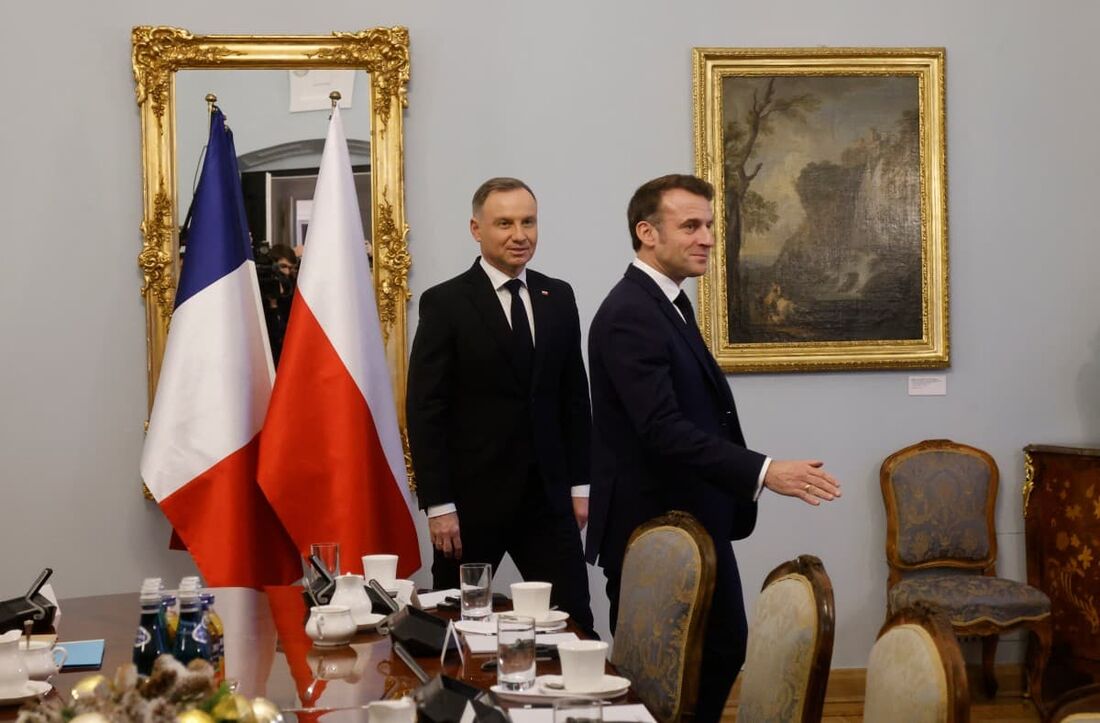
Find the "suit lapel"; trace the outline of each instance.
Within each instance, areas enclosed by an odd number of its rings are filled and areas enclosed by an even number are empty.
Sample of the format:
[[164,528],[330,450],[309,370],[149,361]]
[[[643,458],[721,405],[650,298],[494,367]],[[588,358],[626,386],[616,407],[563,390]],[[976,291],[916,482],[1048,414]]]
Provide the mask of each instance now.
[[474,265],[465,275],[470,299],[477,312],[478,317],[484,324],[502,356],[518,381],[520,377],[511,349],[511,329],[505,316],[495,289],[479,264],[476,260]]
[[717,392],[729,403],[732,404],[732,395],[712,356],[703,341],[698,328],[690,328],[674,305],[668,299],[658,285],[645,273],[631,264],[625,275],[639,284],[654,300],[663,315],[667,318],[696,358]]
[[537,376],[544,365],[548,348],[551,346],[550,339],[551,318],[553,313],[552,301],[547,290],[540,279],[529,269],[527,275],[527,287],[531,302],[535,330],[534,341],[534,353],[533,376]]

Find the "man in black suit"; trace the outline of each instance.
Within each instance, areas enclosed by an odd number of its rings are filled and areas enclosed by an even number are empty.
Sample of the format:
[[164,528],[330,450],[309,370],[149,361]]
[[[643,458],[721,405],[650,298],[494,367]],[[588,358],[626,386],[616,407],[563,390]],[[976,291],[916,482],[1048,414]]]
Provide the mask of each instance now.
[[679,287],[686,278],[703,275],[714,240],[711,184],[693,176],[669,175],[648,182],[637,190],[628,207],[628,218],[636,259],[602,304],[590,328],[589,347],[594,427],[591,513],[587,549],[588,560],[605,569],[612,625],[616,619],[623,557],[630,533],[644,521],[670,510],[684,510],[695,516],[713,537],[717,555],[717,577],[704,646],[697,721],[718,721],[731,687],[744,660],[747,631],[740,579],[730,541],[748,536],[756,523],[757,497],[764,487],[815,505],[840,495],[839,485],[816,460],[782,462],[746,448],[730,388],[700,335],[690,303]]
[[408,431],[420,506],[427,511],[434,553],[433,574],[435,588],[457,587],[459,562],[490,562],[496,568],[507,551],[525,579],[552,582],[552,602],[567,612],[583,630],[592,630],[587,574],[579,531],[586,524],[591,423],[587,380],[580,348],[579,318],[573,291],[568,284],[526,268],[537,245],[537,201],[527,185],[515,178],[491,178],[474,194],[470,230],[482,253],[467,272],[425,291],[420,301],[420,317],[410,356],[407,402]]

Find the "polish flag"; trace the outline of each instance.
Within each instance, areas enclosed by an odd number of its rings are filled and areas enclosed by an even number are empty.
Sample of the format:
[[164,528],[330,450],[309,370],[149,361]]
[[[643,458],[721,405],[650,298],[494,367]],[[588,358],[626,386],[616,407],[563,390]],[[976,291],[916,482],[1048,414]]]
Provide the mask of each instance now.
[[254,587],[291,582],[301,575],[299,553],[255,481],[259,434],[270,397],[274,374],[253,256],[247,230],[233,140],[220,110],[213,111],[207,151],[193,206],[192,218],[165,353],[141,461],[141,476],[194,559],[208,585]]
[[272,398],[261,437],[258,482],[300,550],[316,542],[339,542],[343,571],[359,570],[359,556],[372,553],[399,554],[399,574],[405,578],[421,565],[392,386],[386,359],[348,150],[338,108],[334,108],[324,149],[300,271]]

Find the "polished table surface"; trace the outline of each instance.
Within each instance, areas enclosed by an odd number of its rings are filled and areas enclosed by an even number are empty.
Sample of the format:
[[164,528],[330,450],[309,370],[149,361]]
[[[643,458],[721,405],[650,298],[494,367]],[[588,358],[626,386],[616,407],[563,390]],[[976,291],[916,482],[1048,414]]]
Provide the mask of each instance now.
[[[402,697],[420,685],[418,679],[393,651],[388,636],[371,633],[357,636],[350,646],[328,649],[313,648],[303,626],[306,610],[299,587],[284,587],[261,592],[240,588],[215,588],[215,608],[225,624],[226,678],[238,682],[238,691],[249,698],[261,696],[271,700],[293,719],[335,723],[346,720],[367,720],[362,707],[373,701]],[[64,672],[51,679],[57,694],[67,697],[73,685],[84,677],[99,672],[110,677],[119,666],[130,661],[140,609],[137,593],[62,599],[58,641],[62,645],[67,641],[102,638],[107,641],[100,671]],[[457,653],[450,652],[441,667],[439,657],[416,659],[430,676],[440,672],[484,689],[496,683],[495,672],[481,670],[481,665],[492,655],[466,655],[464,664]],[[557,661],[538,662],[538,675],[560,673]],[[15,719],[17,706],[0,707],[0,720]],[[615,702],[637,702],[632,694]]]

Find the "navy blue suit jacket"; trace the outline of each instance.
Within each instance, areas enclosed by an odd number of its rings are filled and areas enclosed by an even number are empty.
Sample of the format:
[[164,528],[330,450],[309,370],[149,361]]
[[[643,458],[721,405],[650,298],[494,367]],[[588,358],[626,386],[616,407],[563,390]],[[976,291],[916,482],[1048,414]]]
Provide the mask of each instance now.
[[726,380],[695,329],[690,329],[652,278],[632,265],[606,298],[593,320],[589,335],[589,361],[593,414],[593,437],[590,512],[586,551],[587,561],[618,573],[629,536],[637,525],[673,508],[688,511],[701,521],[718,545],[748,536],[755,526],[757,506],[754,497],[765,455],[746,449],[734,402]]

